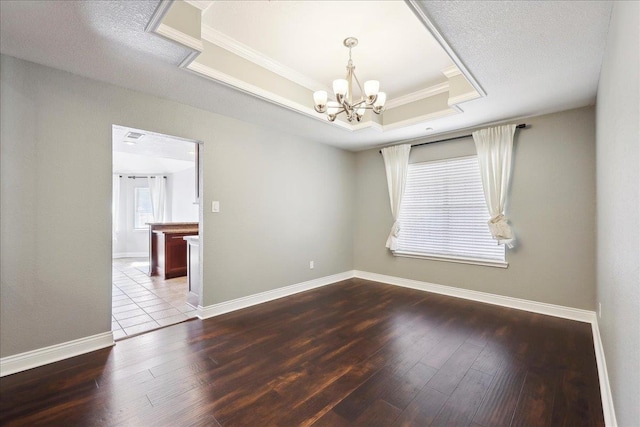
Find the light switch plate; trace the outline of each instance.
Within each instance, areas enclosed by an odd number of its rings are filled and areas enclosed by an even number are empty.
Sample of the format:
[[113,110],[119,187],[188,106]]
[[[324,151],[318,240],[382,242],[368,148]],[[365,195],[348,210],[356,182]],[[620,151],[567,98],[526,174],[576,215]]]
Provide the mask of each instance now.
[[212,201],[212,212],[216,213],[220,212],[220,202],[218,201]]

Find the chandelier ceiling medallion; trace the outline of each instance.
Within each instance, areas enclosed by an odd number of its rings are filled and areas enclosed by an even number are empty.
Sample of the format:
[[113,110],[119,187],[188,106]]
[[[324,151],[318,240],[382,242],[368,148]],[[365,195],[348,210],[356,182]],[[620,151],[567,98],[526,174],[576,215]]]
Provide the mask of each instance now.
[[[349,48],[349,60],[347,64],[347,73],[345,79],[338,79],[333,81],[333,88],[335,100],[328,100],[328,95],[326,91],[317,91],[313,94],[315,110],[319,113],[327,113],[327,117],[329,121],[333,122],[339,114],[344,112],[349,122],[356,120],[357,122],[361,121],[367,109],[371,109],[375,114],[380,114],[385,110],[386,93],[379,91],[379,81],[375,80],[369,80],[364,83],[364,91],[354,71],[355,69],[351,57],[351,49],[358,45],[358,39],[354,37],[348,37],[343,41],[343,45]],[[353,83],[354,79],[360,93],[360,98],[354,101],[353,96]]]

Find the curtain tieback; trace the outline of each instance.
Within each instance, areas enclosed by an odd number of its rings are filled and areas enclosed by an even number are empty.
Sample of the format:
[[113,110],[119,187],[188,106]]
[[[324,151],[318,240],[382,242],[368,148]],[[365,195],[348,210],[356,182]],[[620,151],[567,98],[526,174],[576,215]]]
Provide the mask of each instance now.
[[499,241],[499,243],[506,243],[509,247],[513,247],[510,244],[513,239],[513,233],[509,224],[507,217],[502,214],[500,214],[488,220],[488,224],[493,238]]
[[399,236],[401,227],[400,228],[400,223],[397,221],[395,221],[392,227],[391,232],[392,235],[397,238]]
[[386,247],[392,250],[392,251],[397,249],[397,239],[400,233],[400,229],[401,229],[399,221],[395,221],[392,227],[386,243]]

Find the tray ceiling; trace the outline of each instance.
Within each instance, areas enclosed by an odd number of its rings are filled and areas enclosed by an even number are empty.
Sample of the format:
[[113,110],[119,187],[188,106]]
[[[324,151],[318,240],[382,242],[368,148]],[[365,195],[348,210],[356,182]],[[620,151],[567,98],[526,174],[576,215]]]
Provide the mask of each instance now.
[[350,124],[342,117],[326,126],[337,126],[350,131],[371,128],[383,132],[463,112],[458,104],[481,97],[483,93],[479,85],[458,66],[456,59],[447,52],[443,40],[436,40],[425,23],[406,3],[397,1],[343,1],[339,2],[265,1],[240,2],[228,1],[175,1],[160,4],[147,30],[193,50],[180,66],[203,76],[231,86],[309,116],[326,121],[325,115],[314,112],[312,94],[318,89],[331,93],[331,81],[344,77],[349,52],[342,42],[347,37],[357,37],[360,43],[352,51],[357,76],[361,82],[372,79],[379,80],[388,100],[385,114],[376,116],[368,112],[362,123]]

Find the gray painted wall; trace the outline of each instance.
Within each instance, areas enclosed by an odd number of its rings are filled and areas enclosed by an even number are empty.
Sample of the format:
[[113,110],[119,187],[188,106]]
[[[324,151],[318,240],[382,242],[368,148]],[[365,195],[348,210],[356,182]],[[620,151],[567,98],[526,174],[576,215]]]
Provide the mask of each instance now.
[[[356,197],[354,253],[355,269],[416,280],[583,309],[593,310],[595,299],[595,148],[594,108],[589,107],[523,120],[532,127],[516,132],[511,197],[507,212],[518,240],[516,248],[507,252],[508,269],[437,261],[395,257],[385,247],[385,242],[392,224],[383,161],[377,149],[358,153],[356,160]],[[463,156],[475,154],[475,146],[471,137],[462,140],[419,147],[412,150],[410,162],[416,162]]]
[[639,63],[640,49],[640,2],[616,2],[613,8],[606,49],[597,96],[597,220],[598,224],[597,247],[597,299],[602,304],[602,316],[598,321],[603,343],[618,424],[622,427],[638,425],[640,418],[640,170],[640,87],[639,83],[640,69]]
[[[205,208],[203,229],[204,305],[208,305],[353,269],[352,239],[355,155],[335,148],[306,141],[167,100],[105,84],[2,55],[0,60],[1,120],[1,195],[0,346],[2,357],[109,331],[111,322],[111,126],[115,124],[204,141],[204,207],[210,207],[212,199],[221,201],[221,212],[215,215]],[[317,268],[309,270],[309,260],[314,260]]]

